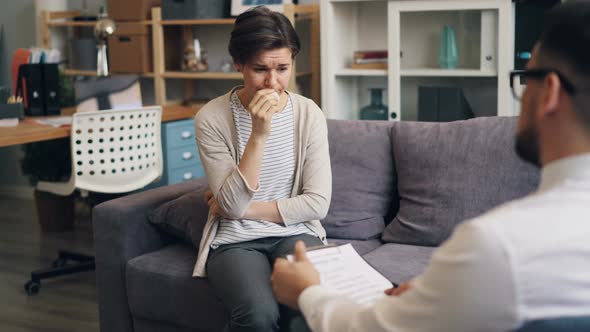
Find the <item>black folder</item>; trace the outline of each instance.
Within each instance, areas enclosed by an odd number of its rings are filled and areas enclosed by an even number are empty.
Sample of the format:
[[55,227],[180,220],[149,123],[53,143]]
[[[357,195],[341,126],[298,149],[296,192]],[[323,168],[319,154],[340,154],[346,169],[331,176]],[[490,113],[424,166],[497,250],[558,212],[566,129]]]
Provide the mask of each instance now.
[[435,122],[448,122],[473,118],[474,114],[463,93],[462,89],[457,87],[434,87],[420,86],[418,89],[418,121]]
[[60,115],[59,98],[59,80],[58,65],[53,63],[48,64],[40,63],[38,64],[24,64],[19,67],[16,95],[23,97],[25,104],[25,114],[29,116]]

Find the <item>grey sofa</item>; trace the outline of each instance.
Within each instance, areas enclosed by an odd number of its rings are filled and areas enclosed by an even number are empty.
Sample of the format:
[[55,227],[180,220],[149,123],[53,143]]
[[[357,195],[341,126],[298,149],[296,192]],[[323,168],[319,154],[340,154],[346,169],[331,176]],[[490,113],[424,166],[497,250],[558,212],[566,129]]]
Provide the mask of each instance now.
[[[519,161],[513,150],[516,118],[478,118],[472,120],[442,124],[404,122],[328,121],[331,160],[333,176],[333,197],[328,215],[322,222],[332,243],[351,243],[366,260],[393,282],[400,283],[409,280],[423,271],[436,247],[449,236],[457,223],[474,217],[497,205],[533,191],[538,183],[539,171]],[[184,218],[198,226],[205,221],[208,209],[201,198],[207,187],[205,178],[147,191],[109,201],[97,206],[93,212],[101,331],[220,331],[227,317],[220,302],[212,291],[207,280],[190,277],[198,253],[195,247],[163,231],[147,220],[154,210],[167,206],[164,218]],[[191,236],[198,239],[199,228],[195,227]]]

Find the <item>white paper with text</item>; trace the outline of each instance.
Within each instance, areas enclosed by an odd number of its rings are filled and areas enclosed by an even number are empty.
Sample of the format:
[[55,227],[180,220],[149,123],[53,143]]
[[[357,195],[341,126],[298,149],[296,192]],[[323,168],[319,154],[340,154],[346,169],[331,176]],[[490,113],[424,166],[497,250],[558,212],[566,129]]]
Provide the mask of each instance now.
[[[350,244],[338,246],[329,246],[325,248],[312,250],[307,252],[308,257],[320,274],[320,279],[321,285],[349,297],[355,301],[362,304],[369,305],[374,303],[385,296],[384,290],[392,287],[392,283],[388,280],[365,261],[355,250]],[[292,260],[292,255],[289,255],[287,259]]]

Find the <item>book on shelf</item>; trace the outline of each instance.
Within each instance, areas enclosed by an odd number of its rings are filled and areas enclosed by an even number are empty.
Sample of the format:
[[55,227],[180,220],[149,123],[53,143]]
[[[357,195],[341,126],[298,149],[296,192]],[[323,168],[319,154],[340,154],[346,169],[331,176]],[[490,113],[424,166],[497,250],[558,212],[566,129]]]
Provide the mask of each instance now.
[[351,67],[353,69],[378,69],[380,70],[387,69],[388,57],[388,50],[371,50],[369,51],[355,51],[353,55],[353,59]]
[[353,55],[354,60],[355,59],[387,59],[388,57],[388,51],[386,50],[376,50],[372,51],[355,51]]
[[352,69],[363,69],[361,70],[370,69],[375,69],[384,70],[388,69],[388,65],[387,62],[376,62],[372,63],[352,63],[351,66]]
[[388,59],[386,58],[373,58],[369,59],[354,59],[354,63],[358,64],[373,63],[387,63]]

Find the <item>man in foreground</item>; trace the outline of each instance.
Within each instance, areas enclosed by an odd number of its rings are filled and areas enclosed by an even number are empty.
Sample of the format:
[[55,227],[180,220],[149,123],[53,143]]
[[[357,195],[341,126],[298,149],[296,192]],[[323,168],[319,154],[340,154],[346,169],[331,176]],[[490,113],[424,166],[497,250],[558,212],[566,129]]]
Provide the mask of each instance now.
[[[541,182],[537,191],[526,197],[503,205],[475,219],[458,226],[451,238],[436,251],[427,270],[411,282],[395,290],[385,291],[389,295],[371,307],[364,307],[319,285],[319,275],[306,257],[304,243],[297,243],[295,251],[295,263],[277,259],[272,276],[273,291],[279,301],[301,311],[312,331],[511,331],[532,320],[586,315],[590,314],[590,270],[588,263],[590,246],[590,60],[590,1],[569,1],[550,12],[545,30],[537,44],[526,70],[511,73],[513,93],[521,102],[521,114],[518,127],[516,149],[522,158],[542,168]],[[521,90],[520,81],[526,81],[527,87]]]

